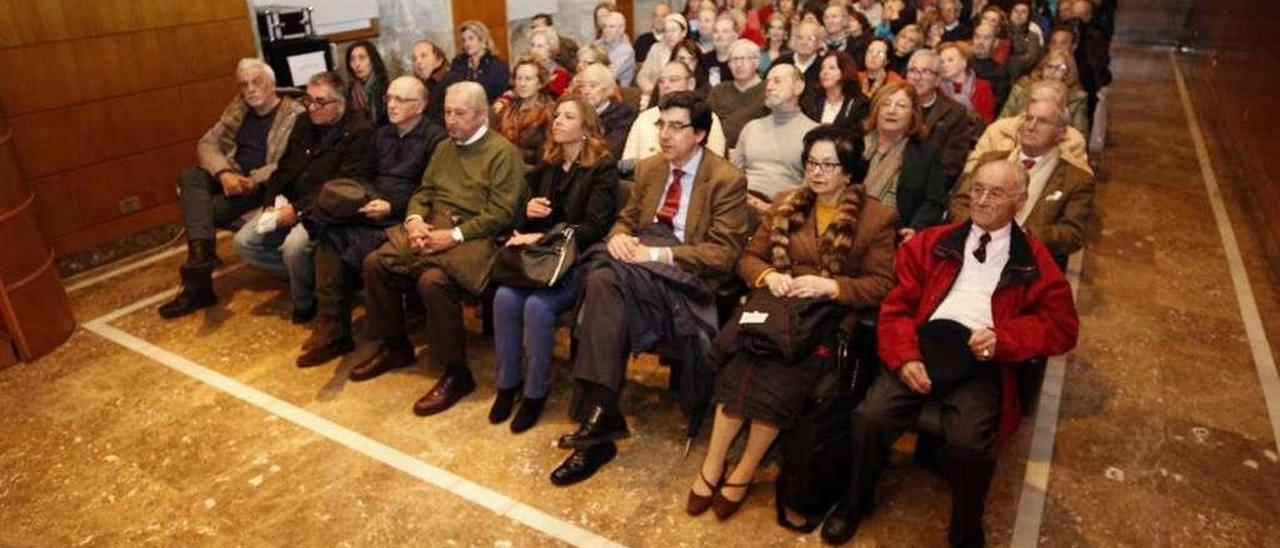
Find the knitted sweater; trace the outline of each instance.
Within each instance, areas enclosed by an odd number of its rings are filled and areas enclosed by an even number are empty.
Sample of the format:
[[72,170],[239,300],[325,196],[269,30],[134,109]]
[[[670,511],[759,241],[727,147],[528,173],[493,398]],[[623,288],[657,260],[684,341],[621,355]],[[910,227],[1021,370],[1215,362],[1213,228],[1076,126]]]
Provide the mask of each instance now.
[[467,145],[460,145],[452,141],[441,142],[433,155],[423,176],[421,184],[409,202],[407,216],[418,215],[430,223],[433,213],[456,219],[465,240],[492,238],[509,229],[515,218],[516,208],[523,203],[528,193],[520,151],[504,137],[489,129],[478,141]]
[[761,193],[772,198],[780,192],[796,188],[802,184],[805,171],[801,160],[804,134],[819,125],[803,114],[798,107],[790,111],[779,110],[770,115],[753,120],[744,127],[739,137],[738,146],[734,149],[731,161],[746,173],[749,191]]

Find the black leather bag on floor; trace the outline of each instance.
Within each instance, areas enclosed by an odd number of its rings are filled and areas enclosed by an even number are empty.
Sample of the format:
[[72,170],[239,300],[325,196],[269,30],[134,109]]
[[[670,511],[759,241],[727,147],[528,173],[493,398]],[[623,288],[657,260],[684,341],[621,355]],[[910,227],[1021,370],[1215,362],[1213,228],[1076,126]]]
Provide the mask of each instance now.
[[[851,358],[851,340],[837,331],[832,334],[834,347],[833,366],[825,370],[803,415],[792,429],[781,433],[779,444],[781,469],[775,484],[775,508],[778,525],[809,534],[820,525],[828,512],[846,495],[850,479],[852,454],[851,437],[851,414],[857,403],[853,383],[858,379],[859,362]],[[787,508],[804,516],[805,522],[793,523],[786,519]]]
[[578,253],[574,227],[566,223],[558,223],[549,230],[535,243],[526,245],[503,246],[495,253],[490,271],[490,281],[506,286],[533,289],[555,287],[577,260]]

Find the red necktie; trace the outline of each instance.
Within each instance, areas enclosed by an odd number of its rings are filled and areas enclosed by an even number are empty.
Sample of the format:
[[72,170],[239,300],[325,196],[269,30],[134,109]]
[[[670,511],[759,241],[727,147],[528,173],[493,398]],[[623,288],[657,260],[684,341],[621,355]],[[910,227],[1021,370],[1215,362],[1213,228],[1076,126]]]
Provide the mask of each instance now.
[[679,208],[682,193],[681,182],[684,172],[679,169],[674,169],[671,183],[669,186],[662,204],[656,213],[657,221],[663,223],[674,229],[673,220]]
[[959,82],[953,82],[953,87],[954,93],[961,93],[963,90],[963,83]]
[[1033,168],[1036,163],[1035,159],[1029,159],[1022,159],[1022,164],[1027,171],[1029,171]]

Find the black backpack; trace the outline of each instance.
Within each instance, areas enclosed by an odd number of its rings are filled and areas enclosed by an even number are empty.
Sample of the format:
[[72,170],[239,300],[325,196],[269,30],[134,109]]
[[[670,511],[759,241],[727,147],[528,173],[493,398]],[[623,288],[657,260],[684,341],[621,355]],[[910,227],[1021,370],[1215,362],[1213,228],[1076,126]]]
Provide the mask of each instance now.
[[[804,413],[793,428],[782,433],[779,442],[781,469],[775,485],[775,506],[777,522],[783,527],[805,533],[811,532],[821,524],[826,515],[847,493],[850,481],[852,453],[851,414],[857,402],[854,384],[858,377],[859,360],[852,358],[850,337],[833,329],[828,343],[837,350],[831,355],[832,365],[823,371]],[[805,516],[805,522],[798,524],[789,522],[786,517],[786,507]]]

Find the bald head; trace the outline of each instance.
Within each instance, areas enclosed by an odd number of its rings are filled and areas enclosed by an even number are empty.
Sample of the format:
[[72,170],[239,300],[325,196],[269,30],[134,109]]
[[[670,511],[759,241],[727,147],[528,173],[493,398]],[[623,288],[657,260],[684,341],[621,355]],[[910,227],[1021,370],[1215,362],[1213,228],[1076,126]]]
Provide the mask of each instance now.
[[413,129],[419,123],[427,104],[428,96],[424,83],[414,76],[401,76],[392,81],[386,92],[388,120],[399,128],[403,133]]
[[1026,201],[1029,178],[1027,171],[1021,166],[1007,160],[998,160],[982,164],[975,173],[970,188],[970,216],[974,224],[988,232],[1002,229],[1010,223]]

